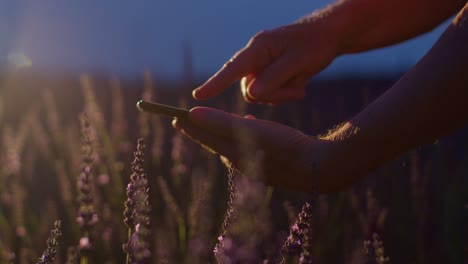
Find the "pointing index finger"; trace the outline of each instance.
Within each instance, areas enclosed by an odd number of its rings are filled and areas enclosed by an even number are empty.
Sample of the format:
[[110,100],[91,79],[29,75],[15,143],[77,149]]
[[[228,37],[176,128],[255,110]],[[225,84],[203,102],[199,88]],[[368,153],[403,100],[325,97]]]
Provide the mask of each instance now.
[[268,56],[268,51],[257,41],[251,41],[247,46],[238,52],[226,63],[225,63],[221,69],[202,85],[193,91],[193,97],[196,99],[202,100],[211,98],[219,94],[244,76],[256,72],[267,64]]

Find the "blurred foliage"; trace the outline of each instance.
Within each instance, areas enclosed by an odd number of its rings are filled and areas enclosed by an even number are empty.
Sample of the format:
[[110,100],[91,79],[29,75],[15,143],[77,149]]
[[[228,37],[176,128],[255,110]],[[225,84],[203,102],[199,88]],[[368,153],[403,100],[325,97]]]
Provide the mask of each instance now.
[[[173,131],[169,119],[137,112],[135,104],[140,98],[189,108],[196,103],[189,98],[194,84],[185,80],[181,86],[154,80],[148,71],[140,80],[120,80],[116,77],[56,76],[33,73],[0,76],[0,263],[32,263],[37,261],[46,245],[52,223],[60,218],[62,234],[57,251],[56,263],[70,263],[86,254],[89,263],[125,263],[125,254],[121,246],[128,241],[127,228],[123,221],[125,189],[130,180],[133,155],[138,138],[143,138],[147,145],[143,166],[147,175],[151,208],[149,245],[152,263],[200,263],[215,262],[213,250],[221,240],[225,257],[236,256],[239,263],[259,263],[265,259],[273,263],[281,260],[281,249],[306,200],[311,202],[312,222],[308,227],[311,235],[307,241],[314,263],[377,263],[365,255],[374,240],[376,232],[382,244],[376,243],[378,248],[385,246],[385,256],[389,256],[392,263],[463,263],[467,261],[468,160],[466,128],[430,145],[420,147],[391,161],[349,190],[311,200],[307,194],[272,188],[243,175],[235,177],[235,188],[228,188],[228,171],[217,158]],[[274,108],[245,105],[236,88],[224,93],[220,98],[203,104],[239,114],[252,113],[259,117],[281,122],[312,134],[319,134],[356,113],[391,85],[394,78],[365,80],[342,79],[314,82],[304,102],[287,104]],[[89,192],[97,217],[95,225],[84,233],[79,224],[79,176],[82,171],[82,147],[79,116],[83,112],[89,120],[89,144],[92,148]],[[236,216],[223,225],[228,202],[233,203]]]

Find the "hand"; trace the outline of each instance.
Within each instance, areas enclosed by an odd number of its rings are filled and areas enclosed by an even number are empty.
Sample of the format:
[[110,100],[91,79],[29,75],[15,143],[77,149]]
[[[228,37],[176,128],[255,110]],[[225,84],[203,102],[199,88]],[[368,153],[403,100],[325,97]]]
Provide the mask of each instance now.
[[[305,191],[311,191],[313,187],[313,151],[319,151],[320,140],[315,140],[299,131],[278,123],[262,120],[256,120],[249,116],[245,118],[210,108],[201,107],[191,109],[188,121],[175,120],[173,126],[191,139],[208,149],[224,157],[231,162],[236,169],[248,175],[247,171],[253,162],[258,162],[255,167],[260,169],[267,184]],[[261,159],[252,159],[252,153],[261,155]]]
[[242,50],[238,52],[213,76],[205,83],[193,91],[194,99],[208,99],[217,95],[226,89],[235,82],[242,78],[241,89],[244,99],[250,103],[263,103],[278,104],[286,101],[302,99],[305,95],[305,89],[310,77],[316,74],[330,64],[339,53],[339,47],[335,32],[319,19],[309,19],[309,20],[268,31],[264,31],[255,35]]

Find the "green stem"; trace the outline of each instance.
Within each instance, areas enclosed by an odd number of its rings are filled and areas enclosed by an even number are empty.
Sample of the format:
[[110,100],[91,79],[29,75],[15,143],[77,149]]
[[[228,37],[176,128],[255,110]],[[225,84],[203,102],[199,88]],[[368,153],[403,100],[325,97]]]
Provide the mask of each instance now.
[[[126,250],[126,262],[124,263],[129,264],[130,262],[130,257],[128,252]],[[129,226],[128,231],[128,240],[126,241],[130,241],[131,235],[131,229]]]
[[178,223],[179,242],[180,243],[179,246],[181,253],[181,255],[186,253],[186,247],[185,249],[186,243],[186,232],[187,232],[185,224],[183,220],[179,220]]
[[[87,253],[88,255],[89,251],[86,251],[86,254],[80,254],[80,264],[87,264],[89,263]],[[84,231],[83,236],[88,238],[89,240],[89,233],[88,231]],[[89,250],[88,248],[87,250]]]
[[88,260],[87,256],[81,256],[80,259],[80,264],[88,264]]

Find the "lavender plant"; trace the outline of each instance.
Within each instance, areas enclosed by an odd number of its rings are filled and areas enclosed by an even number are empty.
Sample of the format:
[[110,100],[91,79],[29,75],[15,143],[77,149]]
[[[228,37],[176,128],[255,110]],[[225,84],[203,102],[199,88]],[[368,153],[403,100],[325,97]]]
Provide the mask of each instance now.
[[384,251],[383,241],[382,241],[377,233],[372,234],[372,241],[370,240],[365,240],[364,243],[364,249],[366,254],[368,258],[366,264],[384,264],[390,261],[390,258],[385,256]]
[[58,240],[61,235],[61,220],[60,222],[59,220],[54,222],[54,227],[51,231],[49,239],[47,241],[47,247],[38,261],[37,264],[53,264],[56,255],[56,251],[58,246]]
[[134,153],[134,160],[132,164],[132,173],[130,178],[130,182],[127,186],[127,198],[125,202],[124,218],[124,222],[128,228],[128,241],[123,247],[127,255],[127,264],[140,264],[149,263],[151,252],[149,247],[150,243],[149,239],[151,234],[150,227],[150,217],[151,207],[149,203],[148,186],[147,176],[143,169],[144,159],[144,155],[146,147],[142,139],[139,139],[137,145],[137,149]]
[[80,119],[82,140],[82,157],[81,172],[77,180],[78,198],[79,207],[78,210],[78,214],[76,221],[80,227],[82,232],[82,236],[79,240],[79,246],[81,258],[80,263],[84,264],[88,263],[88,259],[90,251],[92,248],[90,233],[91,229],[98,223],[98,216],[95,210],[93,194],[94,182],[92,171],[92,163],[93,165],[92,157],[93,151],[90,139],[90,125],[85,115],[81,115]]
[[219,263],[223,263],[227,261],[224,250],[224,245],[225,241],[224,240],[228,232],[228,229],[231,223],[235,219],[234,204],[236,196],[235,175],[235,171],[233,166],[231,165],[229,169],[228,178],[228,188],[229,198],[228,202],[227,209],[224,220],[222,226],[223,231],[219,237],[218,235],[218,242],[215,246],[213,252],[218,262]]
[[300,263],[312,263],[312,207],[310,203],[306,203],[303,207],[296,222],[290,229],[290,234],[281,249],[282,257],[282,263],[287,263],[296,257],[300,255]]
[[[461,231],[464,223],[459,212],[466,212],[466,157],[467,141],[463,135],[456,141],[427,146],[424,152],[417,150],[396,160],[355,188],[348,197],[345,193],[321,197],[316,206],[304,210],[295,224],[296,211],[310,196],[266,187],[256,181],[261,179],[261,169],[253,167],[251,172],[233,177],[218,177],[226,172],[215,156],[207,157],[198,147],[179,135],[174,135],[165,119],[149,115],[140,120],[133,106],[142,93],[136,86],[144,85],[146,99],[177,102],[180,96],[171,89],[160,89],[156,98],[151,90],[156,82],[147,72],[143,83],[114,79],[112,83],[95,78],[93,86],[89,76],[81,77],[84,99],[73,89],[55,89],[63,84],[47,83],[48,91],[24,90],[18,86],[1,86],[1,98],[13,98],[19,94],[27,94],[28,98],[2,101],[0,155],[0,263],[34,263],[41,254],[39,250],[49,234],[48,224],[54,219],[62,219],[60,246],[54,251],[45,251],[41,261],[51,261],[51,255],[55,253],[55,263],[120,263],[125,257],[122,244],[135,256],[150,256],[150,263],[209,263],[217,260],[221,263],[270,263],[279,258],[282,244],[288,235],[288,227],[292,225],[283,255],[288,263],[389,263],[389,253],[394,263],[463,263],[466,238]],[[138,218],[133,209],[126,212],[132,226],[127,229],[121,220],[125,196],[123,178],[131,173],[131,143],[139,134],[146,136],[148,149],[145,157],[145,173],[156,176],[130,186],[127,191],[133,203],[127,202],[127,209],[139,207],[135,200],[148,201],[151,193],[151,212],[145,202],[138,203],[147,216]],[[315,134],[325,128],[336,111],[344,118],[345,105],[327,105],[327,117],[319,105],[304,117]],[[230,96],[226,102],[220,100],[214,105],[230,112],[250,113],[256,109]],[[291,119],[287,107],[279,111],[269,107],[268,118],[282,118],[279,113],[296,126],[301,116],[296,113]],[[81,127],[87,127],[88,141],[84,140],[82,128],[81,144],[76,116],[84,105],[88,120]],[[241,154],[251,155],[253,142],[246,142],[239,146]],[[382,235],[391,233],[385,240],[386,252],[381,238],[373,236],[374,232]],[[361,242],[364,237],[370,259],[366,258]],[[369,101],[375,91],[369,86],[365,101]],[[40,86],[39,80],[27,86]],[[284,200],[291,201],[282,210]],[[217,244],[216,257],[211,250]],[[80,168],[79,180],[74,176]],[[28,101],[29,97],[44,99]],[[226,206],[227,192],[231,196]],[[130,229],[130,237],[124,234]],[[146,188],[135,190],[146,184]]]

